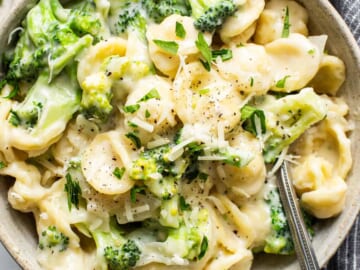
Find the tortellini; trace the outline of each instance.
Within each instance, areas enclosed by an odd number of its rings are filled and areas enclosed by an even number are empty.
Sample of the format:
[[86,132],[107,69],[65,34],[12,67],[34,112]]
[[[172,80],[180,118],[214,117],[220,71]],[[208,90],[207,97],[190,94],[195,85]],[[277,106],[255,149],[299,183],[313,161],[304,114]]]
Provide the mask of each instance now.
[[234,15],[228,18],[222,26],[220,32],[220,36],[224,43],[228,43],[234,37],[239,35],[249,28],[259,17],[264,8],[265,4],[265,0],[247,0],[243,5],[239,5],[237,10]]
[[127,46],[127,40],[119,37],[112,37],[108,39],[100,42],[94,46],[90,47],[83,57],[80,60],[78,66],[78,70],[77,74],[79,83],[82,84],[89,75],[95,74],[100,71],[103,66],[104,62],[108,57],[116,55],[123,56],[125,55]]
[[292,174],[295,188],[300,195],[301,201],[305,208],[318,218],[326,218],[331,217],[340,213],[344,206],[347,187],[345,179],[351,167],[352,163],[350,148],[350,142],[346,135],[349,130],[349,125],[344,117],[347,113],[348,107],[342,100],[326,98],[329,110],[327,117],[318,126],[314,126],[306,132],[294,146],[294,153],[300,156],[298,165],[294,164],[292,170]]
[[[51,254],[51,250],[38,250],[38,262],[46,269],[110,269],[104,250],[97,247],[100,237],[120,233],[124,241],[132,241],[141,251],[133,269],[154,270],[250,270],[256,250],[264,252],[278,220],[285,224],[279,197],[273,197],[275,173],[283,159],[290,163],[291,178],[302,207],[317,219],[337,216],[345,206],[347,188],[346,179],[352,166],[349,134],[351,126],[347,118],[349,108],[341,98],[335,97],[345,79],[345,65],[338,57],[325,53],[326,36],[309,36],[307,11],[294,0],[235,0],[236,11],[211,33],[198,31],[194,17],[171,14],[157,24],[144,8],[146,1],[131,1],[124,6],[121,1],[95,0],[97,15],[103,25],[100,37],[77,57],[77,68],[78,102],[71,118],[56,125],[47,133],[32,136],[31,129],[17,129],[9,123],[9,116],[19,101],[0,98],[0,174],[16,180],[9,190],[8,199],[12,207],[23,212],[34,212],[39,237],[50,226],[56,226],[69,240],[67,251]],[[310,91],[320,107],[318,113],[300,100]],[[302,134],[293,128],[305,124],[316,112],[318,121]],[[119,24],[120,16],[129,17],[130,30]],[[104,105],[105,114],[91,115],[98,105]],[[271,160],[265,157],[272,147],[279,147]],[[133,24],[139,17],[144,24],[138,30]],[[8,95],[13,88],[6,84],[1,93]],[[274,112],[272,104],[287,104]],[[290,145],[287,137],[292,138],[295,132],[297,140]],[[27,91],[28,85],[20,85],[21,93]],[[301,122],[303,113],[310,117]],[[283,98],[294,101],[290,106]],[[130,6],[135,9],[122,14]],[[270,204],[276,200],[276,209]]]
[[247,150],[252,153],[254,153],[254,157],[249,164],[241,168],[225,164],[218,165],[218,171],[220,170],[223,175],[219,175],[219,178],[223,181],[230,191],[238,197],[242,197],[247,199],[259,192],[263,186],[265,180],[266,174],[266,170],[263,159],[260,146],[257,139],[256,139],[249,133],[241,133],[237,135],[230,138],[230,145],[239,149],[243,150]]
[[216,62],[219,72],[224,79],[231,82],[239,91],[242,91],[248,94],[258,94],[258,95],[266,93],[272,84],[272,72],[270,58],[263,46],[256,45],[252,43],[233,48],[232,50],[233,58],[227,61],[222,61],[220,60]]
[[273,90],[288,92],[300,89],[306,86],[309,82],[316,74],[320,65],[323,52],[323,47],[319,47],[309,39],[299,34],[290,34],[289,38],[281,38],[265,45],[265,49],[270,58],[271,66],[274,72],[273,74],[274,78],[271,88]]
[[271,0],[266,3],[265,8],[262,12],[257,23],[257,27],[254,39],[256,43],[261,44],[266,44],[271,42],[277,39],[282,37],[282,34],[284,26],[284,21],[286,14],[286,8],[288,8],[289,16],[289,20],[290,26],[289,31],[292,33],[298,33],[307,36],[308,34],[307,24],[308,20],[308,15],[306,10],[299,4],[295,1],[289,0]]
[[[128,176],[128,171],[131,165],[132,155],[131,145],[123,133],[111,132],[97,135],[91,143],[86,149],[83,155],[82,164],[82,171],[88,183],[96,190],[101,193],[108,194],[121,194],[131,189],[134,183]],[[117,168],[124,171],[124,172],[120,180],[113,172]]]
[[[149,51],[151,59],[159,71],[168,76],[175,77],[181,63],[185,59],[181,59],[200,53],[195,43],[198,38],[198,32],[194,26],[194,21],[192,18],[174,14],[166,18],[161,24],[150,26],[147,32],[147,38],[149,42]],[[154,43],[154,40],[169,41],[175,41],[178,45],[177,54],[173,54],[165,50]],[[186,34],[184,38],[177,37],[175,29],[176,25],[176,21],[182,24],[185,30]],[[210,43],[211,39],[211,34],[207,33],[203,33],[207,42]]]
[[127,129],[134,129],[138,131],[143,143],[148,142],[153,136],[153,134],[159,134],[164,133],[176,125],[177,122],[175,118],[174,104],[171,93],[171,84],[165,79],[159,76],[151,76],[143,79],[137,84],[127,98],[124,109],[132,107],[130,106],[135,106],[136,111],[125,112],[124,123]]
[[175,106],[175,110],[181,121],[185,124],[199,124],[206,128],[213,133],[217,132],[219,123],[222,126],[225,133],[229,132],[240,120],[240,109],[243,104],[244,99],[239,92],[235,90],[234,85],[230,82],[223,79],[217,71],[213,70],[207,73],[201,63],[195,62],[188,65],[186,65],[175,81],[174,89],[172,92],[174,96]]
[[345,65],[343,61],[336,56],[328,55],[324,55],[322,59],[318,70],[315,76],[309,83],[310,86],[313,87],[316,92],[322,94],[327,94],[331,96],[335,96],[345,79]]

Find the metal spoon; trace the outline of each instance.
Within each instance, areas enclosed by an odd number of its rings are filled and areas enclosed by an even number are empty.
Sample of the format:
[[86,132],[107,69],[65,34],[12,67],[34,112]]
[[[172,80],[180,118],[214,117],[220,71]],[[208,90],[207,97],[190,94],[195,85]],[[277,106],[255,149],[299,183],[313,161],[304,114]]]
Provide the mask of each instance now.
[[311,241],[304,222],[293,186],[289,177],[287,166],[287,162],[285,160],[281,166],[280,173],[280,177],[277,177],[278,181],[278,185],[280,197],[283,204],[284,209],[289,225],[291,234],[294,242],[295,250],[300,266],[302,270],[319,270],[320,268],[314,251],[312,246]]

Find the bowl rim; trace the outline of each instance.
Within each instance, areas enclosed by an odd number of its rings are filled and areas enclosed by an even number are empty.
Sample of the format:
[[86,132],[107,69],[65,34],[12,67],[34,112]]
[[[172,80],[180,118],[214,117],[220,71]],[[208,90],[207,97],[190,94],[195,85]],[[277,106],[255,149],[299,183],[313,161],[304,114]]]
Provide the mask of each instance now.
[[[342,34],[347,41],[347,45],[350,49],[357,67],[357,69],[360,73],[360,49],[358,44],[349,27],[330,1],[326,0],[317,0],[319,6],[323,9],[327,11],[327,17],[333,16],[335,19],[335,24],[337,24]],[[360,210],[360,191],[358,195],[350,206],[351,208],[350,214],[347,217],[347,221],[341,228],[343,233],[338,238],[338,245],[328,246],[327,248],[327,252],[319,262],[321,267],[323,268],[340,247],[342,243],[346,238],[358,215]],[[30,9],[32,5],[37,1],[34,0],[13,0],[8,11],[8,14],[15,14],[15,16],[5,16],[5,18],[0,18],[0,24],[2,28],[9,29],[11,25],[18,24],[20,20],[19,18],[23,18],[26,11]],[[25,270],[30,270],[28,261],[24,253],[14,246],[12,245],[13,241],[7,233],[5,228],[0,223],[0,241],[9,254],[20,267]],[[306,0],[294,0],[305,6],[306,6]],[[3,0],[3,6],[8,1]]]

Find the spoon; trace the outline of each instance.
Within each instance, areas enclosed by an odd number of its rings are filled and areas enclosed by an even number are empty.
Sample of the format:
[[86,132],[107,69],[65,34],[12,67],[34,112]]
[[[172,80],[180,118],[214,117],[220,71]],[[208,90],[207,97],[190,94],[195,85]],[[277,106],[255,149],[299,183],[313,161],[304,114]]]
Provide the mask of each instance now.
[[308,233],[302,216],[297,198],[291,181],[289,177],[287,165],[286,160],[282,164],[280,171],[280,177],[277,177],[278,181],[278,185],[280,197],[283,204],[284,209],[289,225],[291,234],[294,242],[295,250],[300,266],[302,270],[319,270],[320,268]]

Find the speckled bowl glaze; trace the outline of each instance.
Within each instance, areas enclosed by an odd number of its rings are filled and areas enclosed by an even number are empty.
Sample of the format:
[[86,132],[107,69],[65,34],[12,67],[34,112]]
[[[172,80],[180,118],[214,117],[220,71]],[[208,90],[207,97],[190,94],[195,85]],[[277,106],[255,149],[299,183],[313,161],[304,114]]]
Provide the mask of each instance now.
[[[345,209],[337,218],[327,220],[320,223],[313,244],[321,266],[324,266],[340,245],[346,236],[359,211],[360,205],[360,153],[359,145],[360,139],[360,90],[360,50],[346,25],[340,16],[327,0],[315,0],[311,1],[297,0],[309,11],[311,34],[317,34],[324,33],[328,35],[327,50],[333,54],[338,56],[345,62],[347,69],[347,79],[340,92],[350,106],[350,119],[355,123],[355,129],[351,135],[354,166],[347,180],[348,186],[348,191]],[[12,209],[7,200],[7,191],[12,183],[0,180],[0,239],[21,267],[27,270],[36,270],[41,269],[36,260],[37,238],[33,219],[31,215],[20,213]],[[0,52],[3,52],[7,45],[8,35],[20,22],[28,10],[35,1],[3,0],[0,9]],[[265,269],[290,270],[300,269],[294,257],[282,257],[263,255],[256,255],[252,269],[257,270]]]

